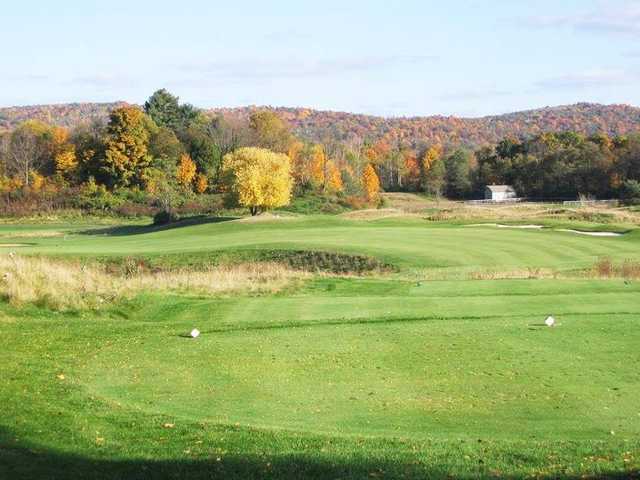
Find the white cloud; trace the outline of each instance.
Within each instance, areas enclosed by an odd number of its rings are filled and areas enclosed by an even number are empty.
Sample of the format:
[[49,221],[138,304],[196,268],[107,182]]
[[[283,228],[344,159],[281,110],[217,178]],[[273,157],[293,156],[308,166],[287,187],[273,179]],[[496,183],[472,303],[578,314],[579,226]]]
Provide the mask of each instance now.
[[525,24],[535,27],[550,28],[571,28],[578,31],[601,33],[635,35],[640,35],[640,1],[628,2],[619,8],[611,8],[610,5],[603,3],[595,10],[591,11],[579,12],[573,15],[559,16],[538,16],[525,19]]
[[574,89],[601,88],[624,85],[638,81],[640,77],[637,73],[622,70],[610,69],[612,70],[602,69],[576,73],[572,73],[548,78],[535,83],[536,87],[543,90]]

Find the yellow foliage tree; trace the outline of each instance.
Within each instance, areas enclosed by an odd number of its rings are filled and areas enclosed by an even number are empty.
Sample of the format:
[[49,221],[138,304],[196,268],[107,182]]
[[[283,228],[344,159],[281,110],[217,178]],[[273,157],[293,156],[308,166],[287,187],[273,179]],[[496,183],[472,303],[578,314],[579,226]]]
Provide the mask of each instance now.
[[139,108],[132,106],[126,106],[115,109],[111,114],[107,132],[107,138],[105,142],[105,157],[102,169],[110,178],[110,182],[118,186],[127,186],[139,181],[144,176],[144,172],[151,162],[151,157],[148,152],[149,139],[150,135],[148,128],[150,122],[148,118]]
[[64,176],[69,174],[77,168],[78,162],[75,145],[69,142],[69,133],[67,129],[60,127],[54,127],[51,132],[51,153],[54,161],[56,172]]
[[341,173],[333,161],[328,161],[326,169],[328,174],[327,183],[327,187],[330,191],[335,192],[339,192],[343,191],[344,187]]
[[12,177],[0,177],[0,193],[7,193],[19,190],[23,188],[24,184],[23,179],[19,176],[14,176]]
[[194,184],[195,190],[195,191],[200,194],[204,193],[207,190],[208,186],[208,182],[207,178],[204,174],[200,173],[198,173],[195,178]]
[[324,148],[321,144],[313,146],[311,157],[311,179],[313,183],[324,188],[326,179],[326,172],[325,172],[327,160]]
[[263,148],[248,147],[239,149],[225,156],[223,162],[223,176],[226,186],[237,204],[249,208],[253,216],[267,209],[287,205],[290,201],[293,183],[291,173],[291,165],[289,157]]
[[76,169],[78,165],[78,160],[76,154],[76,150],[74,145],[68,145],[66,149],[56,154],[54,158],[56,170],[57,173],[64,175],[68,175]]
[[363,172],[362,179],[363,188],[368,201],[372,201],[377,200],[379,196],[380,186],[380,182],[379,178],[372,165],[368,164]]
[[41,191],[45,185],[45,177],[36,171],[34,170],[29,173],[30,179],[30,187],[32,191],[37,192]]
[[196,175],[196,165],[189,155],[183,154],[178,165],[176,176],[178,183],[187,189],[191,185]]
[[431,147],[426,151],[422,160],[422,169],[423,173],[427,173],[436,160],[438,160],[442,155],[443,151],[441,145],[436,145]]

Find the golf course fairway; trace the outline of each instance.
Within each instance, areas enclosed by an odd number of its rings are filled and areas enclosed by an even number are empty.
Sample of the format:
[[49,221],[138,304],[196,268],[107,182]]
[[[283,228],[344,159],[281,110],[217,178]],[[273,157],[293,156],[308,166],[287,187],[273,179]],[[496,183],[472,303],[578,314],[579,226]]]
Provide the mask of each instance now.
[[[32,226],[0,225],[3,243],[25,245],[18,250],[0,245],[0,256],[16,251],[22,257],[111,261],[129,257],[157,267],[185,268],[223,258],[254,258],[260,253],[314,251],[364,255],[380,261],[384,271],[359,276],[315,271],[272,294],[235,293],[215,295],[182,291],[163,293],[147,291],[91,309],[50,309],[44,304],[0,304],[0,478],[361,478],[636,478],[640,465],[640,281],[579,275],[604,257],[614,262],[640,261],[640,236],[635,229],[619,237],[589,237],[549,228],[538,230],[474,227],[452,224],[429,225],[416,219],[354,221],[322,216],[269,222],[215,221],[169,229],[134,226],[100,229],[67,225],[41,226],[41,231],[62,231],[62,235],[34,235]],[[499,273],[529,270],[531,278],[500,279]],[[547,315],[556,317],[556,327],[543,324]],[[194,327],[202,333],[197,339],[187,336]]]

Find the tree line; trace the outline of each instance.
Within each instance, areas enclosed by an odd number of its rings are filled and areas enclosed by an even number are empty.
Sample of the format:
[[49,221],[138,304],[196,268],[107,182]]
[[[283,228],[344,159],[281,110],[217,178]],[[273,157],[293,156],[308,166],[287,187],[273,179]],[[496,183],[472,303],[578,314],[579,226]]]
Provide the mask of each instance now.
[[640,196],[640,134],[612,137],[602,134],[588,136],[571,132],[546,133],[523,139],[509,138],[474,151],[436,144],[416,144],[406,137],[373,141],[357,138],[341,141],[330,138],[320,142],[308,142],[294,135],[289,125],[271,110],[255,110],[245,119],[208,114],[188,104],[181,104],[178,98],[165,90],[159,90],[148,99],[143,108],[127,105],[119,106],[112,111],[107,122],[96,121],[68,129],[30,120],[0,136],[0,193],[12,195],[78,189],[88,195],[106,195],[115,192],[136,192],[153,197],[163,210],[170,212],[178,197],[224,193],[230,203],[247,207],[254,213],[287,204],[291,197],[313,193],[350,199],[355,206],[374,205],[379,201],[379,190],[423,192],[430,196],[456,199],[477,198],[487,184],[512,184],[520,196],[535,199],[575,198],[580,194],[601,198],[621,197],[632,202]]
[[291,196],[309,192],[349,196],[373,204],[378,201],[379,181],[374,168],[363,162],[337,163],[330,158],[324,145],[302,141],[293,135],[289,126],[273,112],[256,110],[246,121],[229,121],[221,115],[211,116],[188,104],[181,104],[178,98],[165,90],[159,90],[148,99],[143,108],[127,105],[119,106],[112,111],[107,122],[96,121],[70,129],[48,125],[36,120],[25,121],[12,131],[0,135],[0,192],[7,194],[54,192],[77,187],[89,194],[113,192],[139,192],[156,197],[159,206],[168,211],[179,196],[225,193],[230,204],[248,207],[253,213],[288,204]]

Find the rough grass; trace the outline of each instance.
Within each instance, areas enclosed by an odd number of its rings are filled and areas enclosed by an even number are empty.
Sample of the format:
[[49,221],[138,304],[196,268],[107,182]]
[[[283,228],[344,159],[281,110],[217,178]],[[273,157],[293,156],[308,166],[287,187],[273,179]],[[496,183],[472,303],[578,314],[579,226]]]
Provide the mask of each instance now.
[[[426,220],[434,222],[464,222],[478,220],[491,220],[525,222],[545,220],[553,221],[584,222],[603,224],[615,224],[640,225],[640,216],[636,210],[630,208],[603,206],[566,207],[562,204],[527,203],[511,204],[492,204],[476,205],[445,200],[433,200],[418,195],[405,193],[389,193],[384,195],[387,205],[397,212],[403,212],[407,215],[421,214]],[[357,217],[358,213],[354,211],[353,215]]]
[[264,262],[208,267],[200,271],[187,270],[148,272],[140,271],[134,261],[119,275],[110,274],[103,266],[56,261],[40,257],[25,257],[12,254],[0,256],[0,296],[13,305],[32,303],[57,310],[89,308],[94,309],[108,303],[131,298],[144,292],[186,292],[198,294],[221,294],[235,292],[262,293],[275,293],[288,285],[295,279],[301,278],[306,274],[288,268],[280,264]]
[[634,279],[640,279],[640,262],[631,260],[625,260],[619,263],[616,263],[609,258],[600,258],[595,264],[591,270],[587,272],[593,278],[611,278]]

